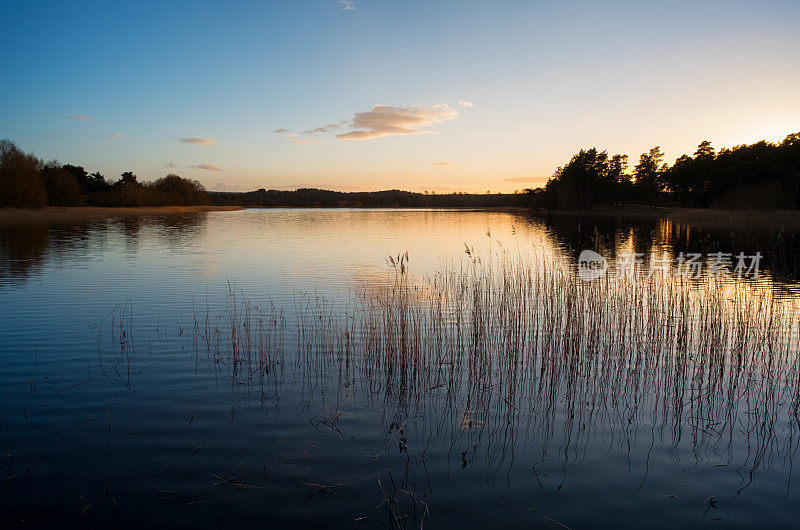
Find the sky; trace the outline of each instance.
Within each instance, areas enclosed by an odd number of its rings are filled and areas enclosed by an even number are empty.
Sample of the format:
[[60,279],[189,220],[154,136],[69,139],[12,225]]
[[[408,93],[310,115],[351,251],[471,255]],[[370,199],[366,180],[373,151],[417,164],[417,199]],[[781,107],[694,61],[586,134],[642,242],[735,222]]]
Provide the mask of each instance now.
[[341,190],[380,190],[504,192],[543,185],[555,169],[580,149],[589,147],[630,155],[633,162],[653,145],[660,145],[669,163],[707,138],[718,148],[767,139],[775,142],[800,128],[800,2],[540,2],[324,0],[315,1],[199,2],[6,2],[0,27],[0,136],[44,159],[76,164],[116,180],[123,171],[132,171],[145,181],[173,173],[199,180],[212,190],[290,189],[312,187]]

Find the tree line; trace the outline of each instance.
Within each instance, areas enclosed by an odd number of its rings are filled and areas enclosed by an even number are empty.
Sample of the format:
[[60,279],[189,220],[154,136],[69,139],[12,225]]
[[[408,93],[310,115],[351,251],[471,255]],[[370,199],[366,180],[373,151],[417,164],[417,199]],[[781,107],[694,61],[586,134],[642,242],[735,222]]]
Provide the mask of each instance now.
[[542,208],[588,210],[597,205],[610,205],[625,206],[632,204],[697,207],[781,209],[797,209],[800,205],[800,133],[793,133],[777,144],[765,141],[716,150],[709,141],[701,142],[692,156],[682,154],[671,166],[664,162],[664,154],[658,145],[640,155],[638,163],[628,172],[628,155],[617,154],[609,156],[606,151],[599,151],[595,148],[580,150],[567,164],[558,168],[543,188],[527,190],[531,206]]
[[151,182],[139,182],[137,176],[130,172],[124,172],[117,181],[110,181],[98,172],[90,174],[82,167],[68,164],[62,165],[54,161],[45,163],[34,155],[23,152],[10,140],[0,140],[0,207],[25,208],[35,208],[47,206],[101,206],[122,207],[180,205],[204,205],[210,203],[208,193],[200,182],[171,174]]
[[255,207],[317,207],[336,208],[340,207],[363,208],[385,208],[408,207],[431,208],[527,206],[528,196],[523,193],[511,194],[493,193],[481,194],[459,193],[438,194],[391,190],[371,192],[343,192],[310,188],[303,188],[291,191],[287,190],[267,190],[262,188],[256,191],[246,192],[209,192],[213,205],[231,205]]
[[292,191],[261,189],[249,192],[207,192],[200,182],[171,174],[151,182],[140,182],[132,172],[124,172],[117,181],[110,181],[98,172],[90,174],[82,167],[54,162],[45,163],[34,155],[25,153],[9,140],[0,140],[0,207],[95,206],[227,205],[265,207],[527,207],[550,209],[589,210],[598,205],[625,207],[629,205],[781,209],[800,209],[800,133],[793,133],[777,144],[765,141],[716,150],[709,141],[702,141],[692,156],[682,155],[671,166],[664,162],[664,154],[658,145],[640,155],[638,162],[629,172],[628,155],[607,153],[594,148],[581,150],[555,172],[544,187],[526,190],[523,194],[418,193],[398,190],[371,192],[343,192],[305,188]]

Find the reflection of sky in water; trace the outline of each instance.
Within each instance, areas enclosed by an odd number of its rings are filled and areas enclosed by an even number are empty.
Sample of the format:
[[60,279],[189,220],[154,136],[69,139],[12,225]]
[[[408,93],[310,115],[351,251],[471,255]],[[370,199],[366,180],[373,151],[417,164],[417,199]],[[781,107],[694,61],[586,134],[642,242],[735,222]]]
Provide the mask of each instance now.
[[64,228],[53,227],[47,238],[48,227],[36,227],[39,240],[31,244],[30,227],[2,232],[4,253],[13,260],[0,280],[5,289],[23,286],[26,300],[40,295],[52,302],[69,293],[102,292],[122,300],[135,294],[139,303],[169,298],[173,303],[197,293],[224,288],[228,280],[258,296],[288,297],[293,290],[337,290],[351,278],[367,275],[386,276],[385,256],[408,250],[413,271],[431,270],[444,259],[460,259],[466,242],[479,248],[488,246],[487,227],[495,237],[508,245],[515,243],[511,235],[512,223],[517,228],[520,244],[545,244],[547,238],[534,226],[506,214],[387,211],[291,210],[248,210],[240,212],[204,214],[175,218],[111,221]]
[[[712,295],[723,303],[770,288],[783,297],[793,294],[793,235],[775,243],[767,233],[738,236],[663,221],[563,218],[540,221],[509,213],[382,210],[249,210],[168,217],[130,218],[86,223],[0,227],[0,346],[1,451],[12,456],[7,501],[34,510],[40,497],[63,510],[94,502],[89,521],[97,523],[116,510],[103,492],[109,487],[130,524],[145,523],[136,507],[149,506],[169,523],[247,523],[251,511],[275,524],[350,522],[369,513],[392,492],[392,480],[431,504],[431,526],[467,525],[490,515],[505,526],[547,522],[530,514],[531,507],[574,526],[618,523],[621,512],[633,526],[651,523],[656,513],[702,524],[703,511],[743,526],[766,521],[755,507],[768,507],[774,524],[790,522],[797,493],[788,487],[787,467],[797,446],[797,423],[791,416],[790,385],[777,402],[757,393],[762,380],[717,388],[716,364],[696,369],[703,378],[681,388],[672,372],[649,373],[641,358],[572,358],[560,349],[550,367],[510,376],[507,356],[475,381],[463,373],[452,398],[438,378],[448,367],[436,364],[413,380],[393,385],[381,362],[340,364],[333,357],[307,358],[294,351],[292,314],[299,300],[346,299],[356,290],[370,290],[394,274],[384,258],[408,250],[411,274],[425,276],[447,262],[465,260],[465,243],[480,255],[504,249],[531,260],[540,255],[572,261],[583,248],[593,248],[612,259],[622,252],[762,252],[766,256],[762,281],[706,285],[692,300]],[[224,319],[229,283],[256,306],[286,309],[286,359],[263,382],[239,371],[195,351],[193,313],[200,314],[200,330],[228,329]],[[685,422],[698,415],[719,418],[737,439],[731,446],[718,445],[714,422],[707,431]],[[108,338],[123,331],[131,332],[130,369],[119,345]],[[601,326],[595,339],[614,346],[617,337]],[[689,407],[685,418],[675,411],[673,399],[684,399]],[[221,475],[255,485],[256,489],[234,488]],[[781,412],[762,425],[766,405]],[[310,312],[309,323],[323,322],[326,312]],[[60,495],[67,483],[80,485],[75,494]],[[756,399],[726,410],[739,396]],[[319,484],[336,484],[337,494],[321,491]],[[602,369],[610,365],[620,374],[609,378]],[[206,306],[212,314],[209,326],[202,322]],[[719,505],[702,504],[716,494]],[[406,494],[403,510],[415,505]],[[567,336],[559,327],[553,337]]]
[[52,224],[13,225],[0,227],[0,251],[4,257],[0,274],[0,288],[16,285],[30,278],[47,284],[48,289],[100,283],[137,293],[166,289],[172,295],[228,280],[276,292],[291,288],[330,288],[357,273],[384,274],[386,255],[409,251],[412,272],[432,271],[445,260],[461,260],[466,243],[480,252],[489,248],[488,231],[492,234],[494,248],[525,253],[532,245],[549,250],[565,248],[574,259],[582,248],[597,249],[614,267],[620,254],[637,252],[645,254],[645,267],[651,253],[700,252],[706,254],[714,251],[763,253],[762,275],[781,279],[784,289],[793,283],[796,257],[795,234],[756,233],[748,229],[718,229],[710,231],[665,219],[625,220],[561,217],[538,222],[521,215],[499,213],[390,210],[254,210],[146,218],[129,218],[73,224]]

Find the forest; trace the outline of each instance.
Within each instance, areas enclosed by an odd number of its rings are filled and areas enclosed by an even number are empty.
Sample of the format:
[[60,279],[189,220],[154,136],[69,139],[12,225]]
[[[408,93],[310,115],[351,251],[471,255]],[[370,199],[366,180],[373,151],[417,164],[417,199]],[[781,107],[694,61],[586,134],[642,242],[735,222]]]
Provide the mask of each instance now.
[[0,207],[15,208],[38,208],[48,206],[91,206],[124,207],[180,205],[205,205],[210,203],[208,194],[202,184],[195,180],[186,179],[171,173],[151,182],[140,182],[133,172],[124,172],[118,180],[110,181],[98,172],[90,174],[82,167],[68,164],[62,165],[55,161],[46,163],[34,155],[23,152],[10,140],[0,140]]
[[466,193],[453,193],[445,194],[423,193],[395,190],[368,192],[343,192],[319,189],[302,188],[293,191],[260,189],[252,192],[213,192],[209,193],[213,205],[231,205],[255,207],[324,207],[379,208],[402,207],[432,208],[497,207],[527,207],[530,197],[524,193],[509,194],[497,193],[476,194]]
[[634,204],[653,206],[742,209],[797,209],[800,204],[800,133],[789,134],[780,144],[764,141],[722,149],[717,152],[709,141],[702,141],[692,156],[682,154],[671,166],[664,162],[664,154],[658,145],[639,156],[638,163],[628,172],[628,155],[616,154],[612,155],[594,148],[580,150],[563,166],[558,168],[543,188],[528,190],[531,206],[545,209],[590,210],[595,206],[610,205],[625,207]]

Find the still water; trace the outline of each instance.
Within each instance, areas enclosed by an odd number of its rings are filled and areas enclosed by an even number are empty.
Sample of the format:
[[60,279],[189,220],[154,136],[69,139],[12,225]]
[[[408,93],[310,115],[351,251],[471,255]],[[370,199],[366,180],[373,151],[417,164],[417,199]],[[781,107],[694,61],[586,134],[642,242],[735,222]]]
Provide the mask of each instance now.
[[[376,527],[544,527],[796,526],[800,503],[793,467],[798,445],[798,238],[791,232],[718,226],[708,228],[665,220],[561,217],[543,220],[513,213],[400,210],[251,210],[0,227],[0,446],[5,483],[0,505],[3,520],[13,526],[37,525]],[[678,283],[673,277],[631,283],[584,283],[574,277],[575,260],[582,249],[594,249],[612,261],[623,252],[676,256],[681,252],[763,253],[758,278]]]

